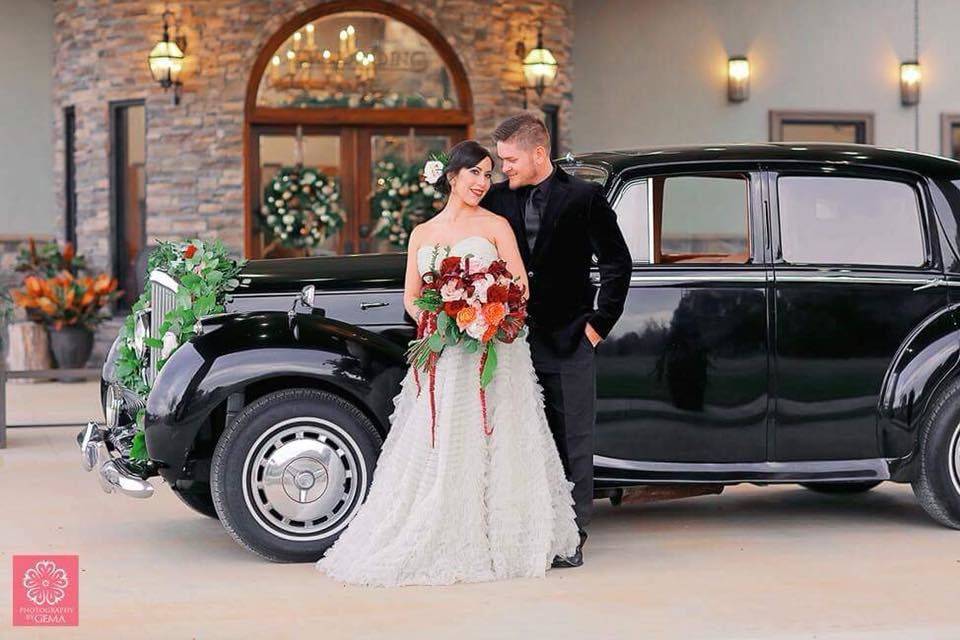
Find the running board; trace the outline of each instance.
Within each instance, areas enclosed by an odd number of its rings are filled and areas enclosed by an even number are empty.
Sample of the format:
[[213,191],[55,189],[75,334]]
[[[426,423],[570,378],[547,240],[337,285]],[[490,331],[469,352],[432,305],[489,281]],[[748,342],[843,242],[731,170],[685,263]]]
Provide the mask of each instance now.
[[684,463],[637,461],[594,455],[594,477],[596,487],[612,487],[654,483],[722,483],[729,484],[741,482],[775,483],[854,482],[888,480],[890,476],[890,461],[881,458],[877,459],[737,463]]

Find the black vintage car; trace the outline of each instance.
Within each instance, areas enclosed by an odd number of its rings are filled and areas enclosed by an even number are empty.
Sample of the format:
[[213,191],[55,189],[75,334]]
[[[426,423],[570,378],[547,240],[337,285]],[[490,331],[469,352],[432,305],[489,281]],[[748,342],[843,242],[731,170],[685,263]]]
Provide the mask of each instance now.
[[[960,529],[960,314],[956,289],[960,284],[960,163],[935,156],[869,146],[796,143],[683,147],[584,154],[558,162],[562,169],[602,184],[627,238],[635,264],[625,313],[599,349],[595,467],[596,495],[619,501],[624,491],[696,486],[716,492],[729,483],[800,483],[814,490],[851,493],[868,490],[882,481],[911,482],[922,506],[939,523]],[[202,319],[202,333],[176,351],[157,376],[148,399],[118,387],[109,356],[102,372],[107,426],[92,423],[78,435],[86,468],[98,466],[104,488],[142,497],[153,494],[148,478],[159,474],[187,505],[220,521],[241,545],[271,560],[302,561],[320,558],[365,498],[404,370],[404,351],[414,329],[402,306],[403,254],[251,261],[223,314]],[[124,459],[132,434],[131,417],[145,402],[148,463],[134,466]],[[151,275],[154,310],[168,305],[178,284],[159,271]]]

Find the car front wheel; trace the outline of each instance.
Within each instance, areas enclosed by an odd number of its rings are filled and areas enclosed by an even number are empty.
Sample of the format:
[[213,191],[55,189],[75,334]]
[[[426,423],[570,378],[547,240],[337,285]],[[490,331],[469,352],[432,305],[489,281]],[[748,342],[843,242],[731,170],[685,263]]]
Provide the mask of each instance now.
[[211,486],[214,505],[223,525],[235,540],[249,550],[269,560],[280,562],[305,562],[318,560],[347,525],[366,496],[382,442],[380,436],[368,418],[354,406],[334,394],[314,389],[299,388],[279,391],[262,396],[244,408],[224,431],[216,447],[212,461]]
[[919,470],[912,484],[914,492],[923,508],[933,519],[947,527],[960,529],[960,381],[955,381],[938,398],[921,428],[919,436]]

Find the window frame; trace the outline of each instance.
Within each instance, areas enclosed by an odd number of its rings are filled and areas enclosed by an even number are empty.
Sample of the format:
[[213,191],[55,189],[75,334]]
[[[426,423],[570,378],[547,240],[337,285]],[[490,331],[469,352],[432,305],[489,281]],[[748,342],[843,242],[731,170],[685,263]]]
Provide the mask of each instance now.
[[[918,175],[893,169],[864,167],[840,168],[813,164],[796,166],[768,166],[764,172],[770,210],[769,215],[770,220],[772,260],[773,265],[785,268],[811,268],[867,271],[888,270],[912,272],[921,272],[939,268],[940,258],[936,245],[931,217],[932,209],[924,180]],[[924,259],[921,265],[905,265],[839,262],[788,262],[783,256],[780,223],[780,206],[778,181],[780,177],[805,177],[869,179],[903,183],[912,189],[917,200]]]
[[[941,148],[940,155],[949,158],[955,158],[954,154],[952,130],[955,126],[960,128],[960,113],[941,113]],[[958,150],[958,155],[957,159],[960,159],[960,150]]]
[[854,141],[859,144],[874,144],[875,128],[875,117],[873,112],[824,111],[804,110],[769,110],[769,141],[774,142],[813,142],[813,140],[789,141],[783,139],[783,124],[804,124],[843,125],[852,124],[857,127],[858,136],[863,138]]
[[[754,268],[769,261],[768,244],[765,239],[766,223],[762,215],[763,208],[762,191],[762,173],[758,162],[724,162],[720,163],[700,163],[655,167],[638,167],[624,170],[614,179],[609,190],[608,201],[614,210],[630,184],[648,180],[647,197],[648,261],[633,260],[634,266],[647,266],[667,269],[742,268]],[[732,174],[742,174],[747,183],[748,258],[746,262],[687,261],[683,262],[654,262],[656,244],[654,215],[652,213],[654,206],[653,180],[657,178],[682,177],[709,177],[720,174],[727,175]]]

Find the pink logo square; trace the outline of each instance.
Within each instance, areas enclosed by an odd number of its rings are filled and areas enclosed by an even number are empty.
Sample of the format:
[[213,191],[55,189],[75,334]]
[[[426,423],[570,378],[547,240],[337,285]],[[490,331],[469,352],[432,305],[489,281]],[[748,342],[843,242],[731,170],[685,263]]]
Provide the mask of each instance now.
[[53,556],[31,555],[14,555],[12,576],[13,610],[13,626],[78,626],[79,559],[77,555],[57,555]]

